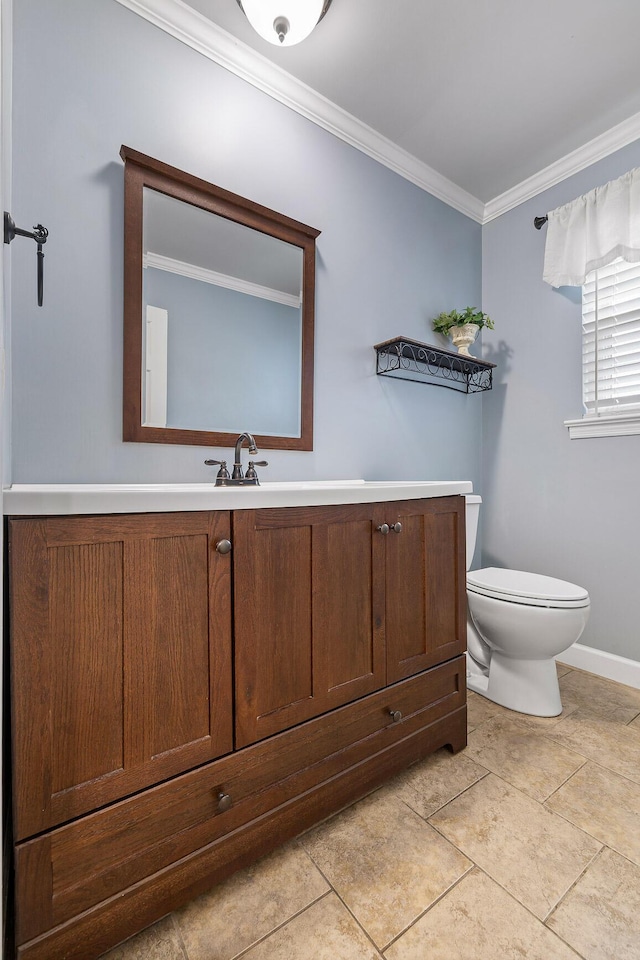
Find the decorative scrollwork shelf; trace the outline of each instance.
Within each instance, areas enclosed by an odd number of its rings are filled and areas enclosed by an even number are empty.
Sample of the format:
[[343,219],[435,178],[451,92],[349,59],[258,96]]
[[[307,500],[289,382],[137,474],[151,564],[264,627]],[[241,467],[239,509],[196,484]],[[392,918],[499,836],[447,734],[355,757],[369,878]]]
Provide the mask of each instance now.
[[398,337],[375,345],[377,357],[376,374],[402,379],[435,384],[466,393],[482,392],[492,388],[492,372],[495,364],[402,337]]

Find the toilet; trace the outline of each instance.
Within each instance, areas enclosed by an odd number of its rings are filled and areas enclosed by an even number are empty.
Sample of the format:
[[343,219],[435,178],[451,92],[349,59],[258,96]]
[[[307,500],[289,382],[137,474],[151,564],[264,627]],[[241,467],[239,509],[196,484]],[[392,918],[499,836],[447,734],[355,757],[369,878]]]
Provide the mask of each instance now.
[[590,606],[589,594],[584,588],[558,579],[527,572],[490,567],[471,571],[470,567],[475,548],[481,496],[466,495],[467,598],[468,602],[467,646],[467,688],[510,709],[526,714],[544,717],[558,716],[562,711],[555,658],[580,638],[588,619]]

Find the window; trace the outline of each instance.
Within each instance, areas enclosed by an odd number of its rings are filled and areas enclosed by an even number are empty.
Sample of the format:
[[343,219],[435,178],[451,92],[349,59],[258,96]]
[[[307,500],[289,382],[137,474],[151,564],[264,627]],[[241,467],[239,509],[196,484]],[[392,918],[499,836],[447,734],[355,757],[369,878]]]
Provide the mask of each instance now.
[[595,416],[640,409],[640,264],[631,264],[620,259],[589,274],[583,288],[582,312],[583,318],[583,401],[587,415]]
[[589,273],[582,288],[583,349],[582,374],[584,416],[582,420],[566,422],[572,437],[619,435],[640,433],[640,263],[629,263],[621,259]]

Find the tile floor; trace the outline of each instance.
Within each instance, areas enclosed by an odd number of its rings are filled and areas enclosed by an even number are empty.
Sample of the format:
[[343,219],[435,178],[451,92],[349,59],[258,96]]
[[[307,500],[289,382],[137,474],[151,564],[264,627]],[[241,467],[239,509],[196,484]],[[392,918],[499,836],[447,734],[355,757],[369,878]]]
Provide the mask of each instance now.
[[103,960],[426,960],[640,960],[640,691],[559,666],[564,712],[558,719],[531,718],[504,709],[472,693],[469,697],[469,745],[455,756],[443,749],[375,792],[104,956]]

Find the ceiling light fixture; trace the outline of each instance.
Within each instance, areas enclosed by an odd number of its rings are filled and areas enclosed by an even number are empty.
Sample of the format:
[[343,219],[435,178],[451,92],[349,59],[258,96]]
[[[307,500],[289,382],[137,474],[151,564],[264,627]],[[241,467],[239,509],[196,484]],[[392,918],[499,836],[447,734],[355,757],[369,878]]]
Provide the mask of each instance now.
[[300,42],[308,37],[330,7],[332,0],[237,0],[238,4],[257,33],[270,43],[281,46],[290,46]]

